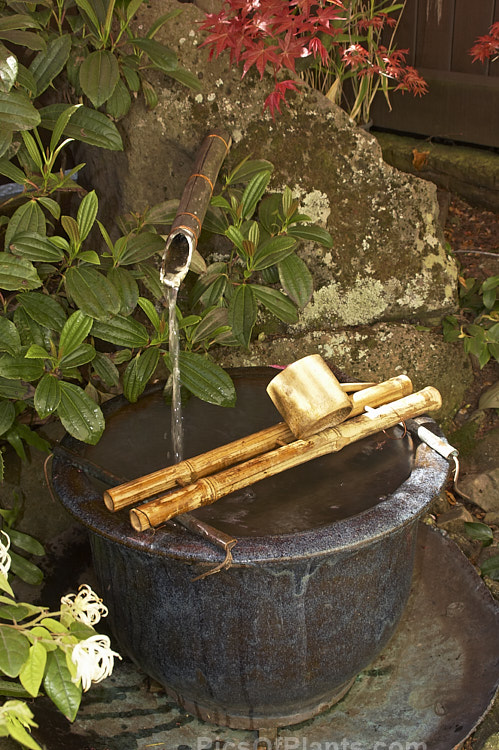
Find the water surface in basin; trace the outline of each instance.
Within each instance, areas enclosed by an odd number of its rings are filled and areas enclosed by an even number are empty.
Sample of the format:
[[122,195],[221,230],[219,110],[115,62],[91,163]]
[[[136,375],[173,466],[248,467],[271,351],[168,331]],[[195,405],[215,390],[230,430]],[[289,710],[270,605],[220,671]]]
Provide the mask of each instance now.
[[[410,474],[413,460],[413,446],[410,437],[401,438],[402,429],[396,428],[385,433],[380,433],[348,446],[341,451],[312,461],[259,482],[196,511],[195,516],[227,533],[237,536],[263,536],[299,532],[328,525],[335,521],[355,515],[380,502],[399,487]],[[107,427],[99,445],[85,450],[89,458],[119,476],[134,478],[173,463],[170,433],[170,407],[164,401],[160,392],[147,395],[134,404],[128,404],[106,419]],[[281,418],[265,391],[265,386],[276,371],[256,367],[254,375],[233,375],[237,391],[237,407],[227,409],[210,405],[193,398],[183,406],[184,436],[184,457],[188,458],[279,422]]]

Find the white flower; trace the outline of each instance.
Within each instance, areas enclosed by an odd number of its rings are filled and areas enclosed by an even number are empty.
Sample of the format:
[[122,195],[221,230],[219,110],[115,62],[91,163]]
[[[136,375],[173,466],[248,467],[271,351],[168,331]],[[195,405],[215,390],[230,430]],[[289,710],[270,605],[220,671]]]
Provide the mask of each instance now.
[[76,684],[81,678],[82,687],[85,692],[90,688],[91,684],[100,682],[111,674],[114,666],[114,657],[121,659],[120,655],[110,649],[110,639],[106,636],[97,634],[86,639],[75,645],[72,651],[71,658],[77,668],[77,672],[75,680]]
[[87,584],[83,584],[79,589],[79,594],[70,594],[61,598],[61,610],[69,612],[75,619],[87,625],[93,626],[100,621],[101,617],[107,616],[108,610],[94,591]]
[[[0,533],[1,534],[0,541],[0,573],[7,577],[8,572],[10,568],[11,562],[11,558],[8,552],[10,545],[10,539],[8,535],[2,530]],[[2,541],[2,537],[5,537],[6,541],[4,542]]]

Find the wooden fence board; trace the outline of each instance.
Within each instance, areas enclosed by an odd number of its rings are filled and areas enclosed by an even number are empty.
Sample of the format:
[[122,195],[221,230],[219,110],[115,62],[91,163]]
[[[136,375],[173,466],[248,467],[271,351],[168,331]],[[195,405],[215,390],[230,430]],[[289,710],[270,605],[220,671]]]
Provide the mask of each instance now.
[[398,48],[409,48],[408,64],[415,66],[429,83],[430,93],[421,98],[397,93],[392,96],[393,112],[389,111],[383,98],[377,96],[372,109],[373,125],[403,132],[439,137],[486,146],[499,147],[499,61],[485,64],[473,63],[469,50],[477,38],[487,33],[492,22],[499,21],[499,0],[408,0],[398,30],[396,40]]

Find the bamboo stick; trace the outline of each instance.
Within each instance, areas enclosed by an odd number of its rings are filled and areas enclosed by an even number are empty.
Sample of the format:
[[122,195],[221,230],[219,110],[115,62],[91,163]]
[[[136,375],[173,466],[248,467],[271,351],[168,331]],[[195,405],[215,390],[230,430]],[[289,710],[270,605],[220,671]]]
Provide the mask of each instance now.
[[[203,454],[183,461],[115,487],[104,492],[104,502],[109,510],[116,511],[157,494],[171,489],[177,485],[186,486],[205,476],[215,473],[236,463],[242,462],[295,440],[294,436],[285,423],[281,422],[273,426],[209,451]],[[351,415],[361,414],[366,405],[376,407],[412,392],[412,383],[407,376],[401,375],[378,384],[367,387],[351,396],[353,404]],[[357,388],[359,384],[341,384],[348,393],[353,386]]]
[[197,155],[192,174],[187,181],[182,194],[176,216],[171,226],[164,251],[161,269],[161,279],[169,286],[177,288],[189,269],[193,252],[196,248],[204,219],[219,171],[231,145],[230,135],[222,131],[212,131],[205,138]]
[[130,511],[130,520],[135,530],[140,531],[156,526],[173,517],[214,502],[219,498],[276,474],[318,457],[341,450],[346,445],[393,426],[407,418],[411,418],[441,407],[441,395],[434,387],[427,387],[421,391],[384,405],[375,410],[318,433],[307,439],[298,440],[219,473],[199,480],[193,484],[146,503]]

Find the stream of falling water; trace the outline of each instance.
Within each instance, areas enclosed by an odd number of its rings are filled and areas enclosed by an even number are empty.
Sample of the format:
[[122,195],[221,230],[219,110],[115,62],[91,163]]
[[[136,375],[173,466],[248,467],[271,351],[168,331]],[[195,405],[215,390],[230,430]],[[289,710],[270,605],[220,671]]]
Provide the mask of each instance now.
[[179,334],[178,321],[176,315],[176,307],[178,287],[166,286],[165,291],[168,303],[169,313],[169,349],[171,364],[172,386],[171,427],[171,432],[173,459],[173,463],[178,463],[183,460],[183,433],[179,357]]

